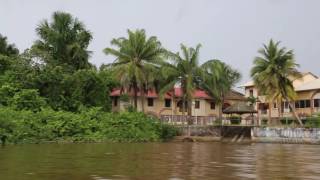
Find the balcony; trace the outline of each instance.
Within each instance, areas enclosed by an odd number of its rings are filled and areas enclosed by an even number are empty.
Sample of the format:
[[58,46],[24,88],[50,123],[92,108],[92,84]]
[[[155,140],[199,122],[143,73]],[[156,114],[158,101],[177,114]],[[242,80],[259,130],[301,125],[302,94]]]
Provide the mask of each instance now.
[[187,125],[188,123],[188,119],[191,121],[190,124],[195,125],[213,125],[217,120],[217,118],[213,116],[191,116],[190,120],[189,117],[190,116],[176,115],[161,115],[160,117],[160,121],[164,123],[178,125]]
[[[191,116],[190,121],[191,121],[190,125],[197,126],[216,125],[221,125],[220,121],[219,123],[217,117],[213,116]],[[163,123],[175,125],[188,125],[188,117],[190,116],[184,115],[186,116],[180,115],[161,115],[160,117],[160,121]],[[242,119],[239,124],[238,124],[235,125],[247,126],[257,125],[257,119],[258,118],[254,117],[254,121],[251,116],[250,118],[249,116],[247,117]],[[230,119],[226,118],[228,117],[223,117],[222,124],[223,125],[228,126],[232,126],[236,124],[231,123]]]

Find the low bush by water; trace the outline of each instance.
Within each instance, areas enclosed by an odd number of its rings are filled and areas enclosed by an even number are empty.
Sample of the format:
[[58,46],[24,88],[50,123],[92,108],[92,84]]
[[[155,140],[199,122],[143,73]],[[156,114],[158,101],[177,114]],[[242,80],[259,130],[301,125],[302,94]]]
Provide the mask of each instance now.
[[6,142],[13,143],[36,143],[50,141],[84,142],[98,142],[105,141],[128,142],[142,142],[159,141],[169,139],[176,135],[176,129],[171,126],[162,124],[156,119],[137,112],[111,113],[104,112],[97,108],[93,108],[77,113],[61,111],[56,111],[49,109],[43,109],[38,112],[27,111],[27,110],[18,111],[11,108],[0,108],[0,139],[2,143]]

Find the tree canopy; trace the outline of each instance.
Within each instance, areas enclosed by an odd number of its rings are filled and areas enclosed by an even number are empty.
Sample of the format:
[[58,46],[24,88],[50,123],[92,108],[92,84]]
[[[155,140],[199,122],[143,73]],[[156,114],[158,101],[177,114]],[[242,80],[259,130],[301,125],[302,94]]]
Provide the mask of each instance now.
[[87,49],[92,38],[91,32],[85,28],[84,24],[76,18],[72,17],[72,15],[68,13],[58,11],[53,13],[52,18],[52,22],[45,20],[40,23],[36,29],[36,32],[40,39],[36,41],[32,47],[32,52],[36,55],[45,63],[50,66],[61,66],[65,68],[70,71],[88,68],[92,66],[88,61],[91,53]]

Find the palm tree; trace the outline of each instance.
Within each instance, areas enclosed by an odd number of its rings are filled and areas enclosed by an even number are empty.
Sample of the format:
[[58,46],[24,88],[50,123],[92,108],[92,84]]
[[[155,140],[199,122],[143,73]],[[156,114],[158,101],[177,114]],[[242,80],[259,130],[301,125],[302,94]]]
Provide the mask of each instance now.
[[[195,47],[197,48],[188,48],[181,43],[181,49],[183,56],[178,53],[167,52],[168,57],[171,63],[165,63],[161,70],[163,78],[166,79],[165,84],[161,89],[160,92],[161,95],[171,90],[173,90],[175,85],[180,84],[182,93],[182,105],[181,103],[182,108],[183,116],[186,110],[189,117],[191,116],[192,106],[192,100],[194,91],[199,87],[201,75],[201,70],[198,63],[199,59],[199,50],[201,46],[200,44]],[[189,118],[188,123],[189,124],[191,123]]]
[[72,71],[83,69],[91,67],[91,65],[88,61],[90,53],[87,49],[92,37],[91,33],[87,30],[85,28],[84,24],[70,14],[62,12],[54,12],[52,16],[52,22],[50,23],[46,20],[40,23],[37,28],[36,31],[40,39],[36,41],[32,47],[32,52],[41,58],[42,61],[49,65],[55,66],[59,65],[67,68]]
[[[290,78],[298,78],[302,75],[298,72],[297,68],[299,65],[295,63],[293,51],[289,50],[287,51],[285,47],[280,48],[279,46],[280,42],[274,42],[271,39],[268,45],[262,45],[265,47],[257,51],[262,55],[255,58],[254,62],[254,66],[251,70],[251,76],[260,93],[265,94],[267,99],[271,102],[275,99],[283,99],[287,101],[292,111],[293,115],[302,126],[302,122],[295,112],[295,108],[292,103],[296,96],[292,82]],[[269,121],[271,118],[270,112],[271,107],[271,103],[269,103]]]
[[241,74],[236,70],[231,68],[230,66],[219,60],[209,60],[201,66],[204,72],[202,87],[207,93],[213,97],[215,101],[219,106],[219,120],[223,119],[222,118],[222,111],[225,95],[229,92],[230,92],[232,87],[240,80],[241,76]]
[[134,107],[137,108],[138,91],[140,91],[142,98],[142,111],[144,111],[144,95],[147,90],[152,87],[153,83],[157,77],[157,73],[156,73],[159,69],[159,64],[161,64],[163,60],[163,55],[165,51],[158,40],[157,37],[153,36],[147,38],[146,34],[144,30],[138,30],[134,31],[128,30],[128,38],[123,37],[111,40],[111,44],[117,47],[117,49],[109,48],[104,49],[105,54],[112,55],[116,57],[116,59],[111,65],[116,77],[118,78],[122,87],[130,91],[133,90],[134,92]]

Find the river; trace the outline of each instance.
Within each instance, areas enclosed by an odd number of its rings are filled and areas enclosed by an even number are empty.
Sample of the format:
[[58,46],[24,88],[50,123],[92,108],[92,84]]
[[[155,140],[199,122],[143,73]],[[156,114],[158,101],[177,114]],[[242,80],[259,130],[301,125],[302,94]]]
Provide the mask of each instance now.
[[118,179],[150,180],[157,179],[169,179],[173,180],[188,179],[195,179],[199,180],[212,179],[320,179],[320,146],[314,145],[282,144],[245,144],[211,143],[112,143],[90,144],[45,144],[11,145],[0,147],[0,180],[95,180]]

